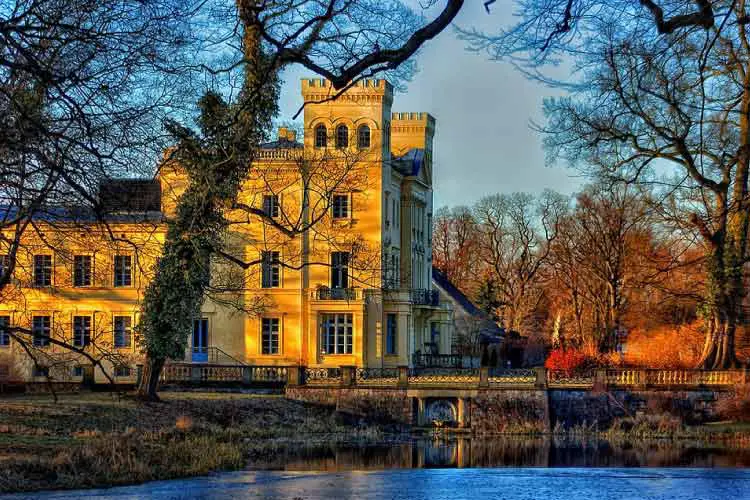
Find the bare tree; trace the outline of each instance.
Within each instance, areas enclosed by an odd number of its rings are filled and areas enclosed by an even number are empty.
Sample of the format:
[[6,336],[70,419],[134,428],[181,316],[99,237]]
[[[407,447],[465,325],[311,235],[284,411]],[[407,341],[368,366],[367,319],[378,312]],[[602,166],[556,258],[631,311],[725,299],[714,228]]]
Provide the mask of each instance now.
[[473,208],[480,232],[479,243],[479,256],[489,270],[498,290],[501,303],[500,311],[508,329],[524,333],[539,328],[539,323],[532,317],[543,296],[540,286],[551,250],[551,243],[558,237],[558,225],[567,208],[567,199],[552,191],[546,191],[537,198],[527,194],[495,195],[483,199]]

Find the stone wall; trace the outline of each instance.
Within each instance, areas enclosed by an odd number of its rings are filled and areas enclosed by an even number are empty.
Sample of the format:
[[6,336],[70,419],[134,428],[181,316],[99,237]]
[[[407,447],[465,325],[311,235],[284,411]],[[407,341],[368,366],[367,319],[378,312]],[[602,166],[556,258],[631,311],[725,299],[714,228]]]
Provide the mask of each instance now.
[[616,418],[629,417],[637,417],[643,415],[668,415],[678,418],[686,424],[698,424],[717,419],[716,410],[717,402],[723,398],[729,397],[731,393],[727,391],[701,390],[612,390],[605,392],[596,392],[581,390],[549,390],[551,426],[559,425],[565,428],[578,425],[596,426],[600,429],[607,429]]
[[334,407],[339,411],[346,414],[408,425],[412,424],[413,416],[412,400],[407,397],[405,389],[355,388],[318,388],[306,386],[308,387],[287,387],[286,392],[287,398]]
[[483,390],[478,393],[477,397],[472,399],[470,403],[470,417],[472,432],[480,434],[515,433],[530,433],[545,432],[549,430],[549,408],[546,391],[542,390]]

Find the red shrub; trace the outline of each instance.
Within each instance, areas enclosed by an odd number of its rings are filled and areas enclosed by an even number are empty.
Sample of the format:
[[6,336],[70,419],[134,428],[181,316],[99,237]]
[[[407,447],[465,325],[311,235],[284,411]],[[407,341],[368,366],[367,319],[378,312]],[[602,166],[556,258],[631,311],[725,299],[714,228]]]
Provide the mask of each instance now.
[[544,366],[549,370],[561,371],[569,375],[582,372],[597,366],[596,360],[582,351],[575,349],[562,349],[558,348],[550,352]]

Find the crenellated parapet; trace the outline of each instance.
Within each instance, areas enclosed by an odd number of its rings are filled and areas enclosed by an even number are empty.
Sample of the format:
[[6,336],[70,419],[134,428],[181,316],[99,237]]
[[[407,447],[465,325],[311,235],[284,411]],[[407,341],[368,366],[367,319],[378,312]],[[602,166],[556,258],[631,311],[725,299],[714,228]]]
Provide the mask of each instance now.
[[411,134],[423,134],[426,136],[433,137],[435,128],[435,118],[427,112],[393,112],[391,116],[391,125],[393,133]]
[[[378,103],[386,102],[390,104],[393,98],[393,88],[391,84],[383,79],[364,79],[357,82],[343,92],[343,94],[335,98],[338,103],[346,103],[348,102],[357,104]],[[321,102],[336,96],[340,91],[334,88],[329,80],[316,78],[310,79],[306,78],[301,80],[301,90],[305,103],[316,102]]]
[[435,130],[436,119],[428,113],[424,112],[395,112],[391,114],[391,150],[394,155],[399,156],[414,148],[419,149],[423,149],[428,153],[432,151],[432,143]]

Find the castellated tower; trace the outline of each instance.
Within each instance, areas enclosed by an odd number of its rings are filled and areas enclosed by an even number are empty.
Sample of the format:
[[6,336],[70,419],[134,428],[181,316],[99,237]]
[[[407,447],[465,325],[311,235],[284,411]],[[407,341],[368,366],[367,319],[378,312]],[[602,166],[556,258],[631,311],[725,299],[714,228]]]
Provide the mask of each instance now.
[[391,152],[393,156],[398,157],[405,155],[410,149],[421,149],[425,151],[426,158],[429,160],[432,156],[433,144],[433,140],[435,129],[435,118],[427,112],[396,112],[392,114],[391,133]]

